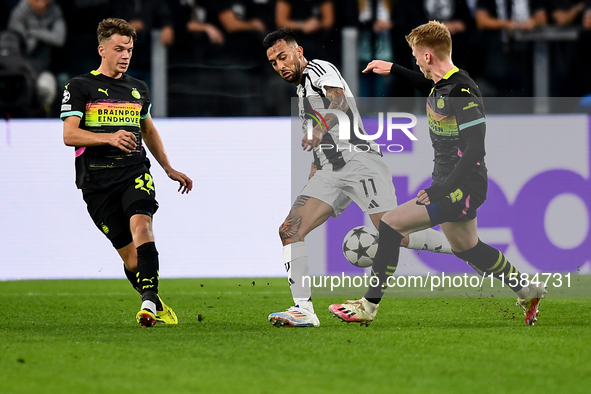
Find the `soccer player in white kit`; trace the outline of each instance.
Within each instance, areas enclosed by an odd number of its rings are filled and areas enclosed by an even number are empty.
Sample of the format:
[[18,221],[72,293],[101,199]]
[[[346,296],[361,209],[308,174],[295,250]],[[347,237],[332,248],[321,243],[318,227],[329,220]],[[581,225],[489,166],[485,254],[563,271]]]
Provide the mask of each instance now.
[[[323,223],[331,216],[336,217],[353,201],[368,215],[377,229],[382,215],[398,206],[390,171],[383,161],[379,149],[375,143],[361,139],[352,131],[348,140],[339,139],[339,124],[336,114],[326,114],[323,121],[313,128],[311,140],[305,133],[302,142],[302,148],[313,152],[314,158],[308,182],[296,199],[287,217],[278,230],[284,247],[283,252],[284,262],[295,306],[284,311],[269,314],[269,321],[276,326],[306,327],[319,326],[320,322],[314,311],[310,286],[305,286],[301,278],[309,274],[309,264],[304,239],[309,232]],[[296,85],[299,99],[299,114],[306,129],[306,111],[338,110],[353,118],[360,119],[352,92],[336,67],[331,63],[318,59],[306,61],[302,47],[297,44],[295,34],[289,29],[281,29],[267,35],[263,42],[269,62],[285,81]],[[400,245],[413,249],[451,253],[451,248],[442,233],[429,229],[404,238]],[[358,132],[365,135],[363,123],[358,121]]]

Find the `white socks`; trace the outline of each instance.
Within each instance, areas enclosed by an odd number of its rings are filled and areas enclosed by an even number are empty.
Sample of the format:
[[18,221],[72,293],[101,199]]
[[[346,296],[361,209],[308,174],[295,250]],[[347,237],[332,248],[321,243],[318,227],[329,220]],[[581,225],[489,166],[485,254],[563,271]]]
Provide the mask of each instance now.
[[315,314],[311,298],[311,289],[309,285],[310,281],[306,281],[306,286],[304,286],[303,279],[304,276],[309,276],[309,263],[305,243],[303,242],[297,242],[284,246],[283,251],[283,258],[292,295],[295,305],[308,310]]
[[154,302],[147,300],[145,301],[143,301],[141,306],[141,310],[145,310],[146,309],[150,311],[155,315],[156,315],[157,311],[156,305]]
[[521,299],[527,299],[530,294],[532,290],[529,286],[527,286],[525,287],[514,293]]
[[362,299],[362,303],[365,310],[369,313],[374,313],[376,309],[377,309],[379,304],[375,304],[369,301],[364,297]]
[[433,252],[452,254],[451,246],[443,233],[432,229],[426,229],[410,234],[409,239],[408,249],[421,250],[427,250]]

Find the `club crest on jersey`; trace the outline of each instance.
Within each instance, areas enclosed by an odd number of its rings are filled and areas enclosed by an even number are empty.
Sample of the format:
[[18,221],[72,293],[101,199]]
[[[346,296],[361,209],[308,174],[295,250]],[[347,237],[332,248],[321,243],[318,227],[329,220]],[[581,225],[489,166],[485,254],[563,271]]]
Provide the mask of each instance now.
[[141,94],[139,92],[136,88],[133,88],[131,94],[134,98],[139,99],[141,98]]
[[441,109],[444,108],[445,104],[445,102],[443,98],[441,98],[437,100],[437,108]]
[[449,196],[451,198],[452,202],[453,203],[454,203],[461,200],[463,197],[463,193],[459,187],[456,191],[452,192]]

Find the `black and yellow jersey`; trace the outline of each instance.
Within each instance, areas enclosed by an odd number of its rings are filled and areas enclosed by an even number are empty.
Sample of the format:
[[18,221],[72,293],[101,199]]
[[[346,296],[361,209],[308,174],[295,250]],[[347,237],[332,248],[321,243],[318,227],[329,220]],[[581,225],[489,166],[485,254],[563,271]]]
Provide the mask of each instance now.
[[[434,161],[433,182],[442,184],[454,169],[467,145],[465,134],[470,132],[470,128],[474,126],[483,127],[486,122],[483,99],[478,87],[465,71],[456,67],[446,74],[441,80],[434,84],[427,100],[427,113],[430,135],[434,152]],[[480,160],[467,174],[467,178],[482,177],[486,179],[487,173],[484,160]]]
[[133,176],[150,165],[142,141],[140,121],[150,115],[150,98],[147,86],[144,82],[123,74],[119,79],[113,79],[96,71],[73,78],[64,88],[60,117],[62,120],[74,115],[81,119],[80,128],[97,133],[114,133],[120,130],[132,132],[137,140],[137,149],[128,153],[110,145],[86,147],[75,147],[76,165],[76,184],[79,189],[97,189],[104,188]]

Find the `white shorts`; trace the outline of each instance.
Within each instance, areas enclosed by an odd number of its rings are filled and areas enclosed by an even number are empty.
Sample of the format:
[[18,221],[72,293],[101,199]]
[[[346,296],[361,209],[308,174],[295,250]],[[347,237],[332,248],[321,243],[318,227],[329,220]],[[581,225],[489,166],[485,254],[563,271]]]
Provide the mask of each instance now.
[[333,217],[339,216],[353,201],[365,212],[371,214],[390,211],[398,205],[391,173],[379,155],[362,153],[356,155],[338,171],[318,170],[302,190],[300,194],[318,199],[332,206],[333,210]]

